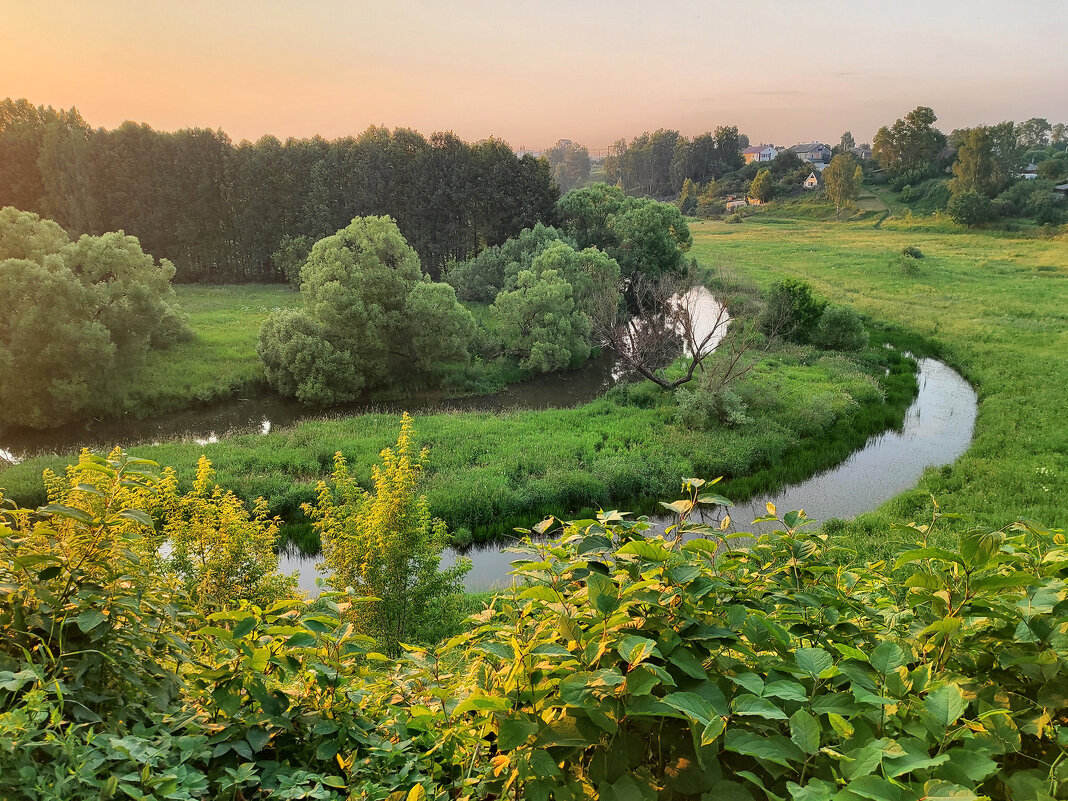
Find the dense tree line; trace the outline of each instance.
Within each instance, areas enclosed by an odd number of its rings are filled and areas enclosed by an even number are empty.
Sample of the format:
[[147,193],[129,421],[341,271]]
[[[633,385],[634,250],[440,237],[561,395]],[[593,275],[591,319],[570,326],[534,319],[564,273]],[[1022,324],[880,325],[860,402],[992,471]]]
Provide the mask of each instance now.
[[570,140],[562,139],[557,144],[545,151],[544,156],[548,162],[555,182],[563,193],[585,184],[589,177],[591,169],[591,160],[587,146],[574,143]]
[[660,129],[653,133],[643,133],[628,144],[625,140],[618,140],[605,160],[606,176],[611,183],[619,182],[626,191],[653,196],[677,196],[687,179],[698,184],[705,184],[743,166],[741,150],[748,145],[748,139],[734,126],[719,126],[712,132],[707,132],[688,139],[675,130]]
[[274,254],[285,241],[302,236],[313,242],[346,226],[355,216],[390,215],[420,257],[423,268],[435,277],[447,259],[466,259],[488,245],[499,244],[522,229],[550,219],[558,195],[547,161],[530,156],[518,157],[504,141],[491,139],[469,145],[451,133],[436,133],[429,138],[409,129],[370,128],[357,137],[277,140],[274,136],[234,144],[224,132],[196,128],[164,133],[129,121],[115,130],[93,129],[74,111],[59,111],[8,99],[0,103],[0,203],[47,216],[75,234],[121,230],[137,236],[147,251],[174,261],[179,281],[237,281],[281,278]]

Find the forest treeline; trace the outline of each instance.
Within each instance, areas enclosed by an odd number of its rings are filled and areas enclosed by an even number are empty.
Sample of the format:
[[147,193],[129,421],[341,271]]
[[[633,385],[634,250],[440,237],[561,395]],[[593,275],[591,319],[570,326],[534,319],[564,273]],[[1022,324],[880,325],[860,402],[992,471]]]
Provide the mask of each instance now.
[[355,216],[390,215],[419,256],[426,271],[436,278],[445,261],[466,259],[488,245],[500,244],[523,229],[551,219],[558,192],[546,160],[517,155],[506,143],[492,138],[470,145],[448,131],[425,137],[414,130],[371,127],[357,137],[280,140],[272,136],[235,144],[224,132],[202,129],[163,132],[130,121],[113,130],[90,127],[76,110],[56,110],[20,100],[0,100],[0,205],[11,206],[58,221],[72,235],[122,230],[137,237],[145,251],[174,262],[177,282],[263,281],[282,277],[281,266],[273,256],[282,244],[303,236],[314,241],[345,227]]

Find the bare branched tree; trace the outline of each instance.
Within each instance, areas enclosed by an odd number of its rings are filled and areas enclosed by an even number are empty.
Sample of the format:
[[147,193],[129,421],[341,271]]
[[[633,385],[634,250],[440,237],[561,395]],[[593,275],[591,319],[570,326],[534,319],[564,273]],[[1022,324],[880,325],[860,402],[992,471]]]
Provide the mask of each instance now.
[[[759,350],[765,339],[758,334],[751,320],[731,320],[730,309],[734,298],[730,291],[718,298],[702,285],[692,271],[683,277],[665,276],[652,280],[640,275],[632,278],[627,288],[631,306],[626,312],[605,306],[594,314],[594,331],[628,369],[666,389],[673,389],[701,376],[707,389],[717,391],[747,373],[757,362],[746,355]],[[668,377],[664,372],[681,351],[689,360],[682,376]]]

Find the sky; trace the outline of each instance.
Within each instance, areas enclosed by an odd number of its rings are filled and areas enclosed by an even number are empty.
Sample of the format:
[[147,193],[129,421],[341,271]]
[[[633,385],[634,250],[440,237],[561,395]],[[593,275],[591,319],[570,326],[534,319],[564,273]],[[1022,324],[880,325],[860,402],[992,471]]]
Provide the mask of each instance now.
[[27,98],[35,104],[78,108],[90,125],[112,128],[129,119],[164,130],[192,127],[222,128],[236,141],[269,133],[281,137],[356,135],[370,125],[453,132],[470,141],[496,136],[518,148],[541,149],[564,137],[598,150],[647,130],[674,128],[689,136],[722,125],[736,125],[755,142],[837,141],[844,129],[869,142],[875,130],[921,104],[934,108],[943,129],[1038,116],[1068,122],[1068,0],[862,0],[818,2],[687,0],[493,0],[76,0],[0,0],[0,97]]

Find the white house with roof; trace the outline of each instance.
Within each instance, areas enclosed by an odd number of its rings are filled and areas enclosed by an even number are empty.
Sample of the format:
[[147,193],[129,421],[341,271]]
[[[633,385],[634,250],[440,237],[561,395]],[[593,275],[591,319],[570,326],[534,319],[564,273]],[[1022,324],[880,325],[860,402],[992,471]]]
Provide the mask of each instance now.
[[830,146],[819,142],[813,142],[798,144],[790,147],[789,151],[795,153],[801,160],[811,164],[820,163],[826,163],[831,160],[832,150]]
[[818,189],[821,185],[822,181],[817,171],[813,170],[805,180],[802,185],[804,189]]
[[779,150],[772,145],[761,144],[763,145],[749,147],[741,152],[746,163],[759,162],[768,162],[773,160],[778,154]]

